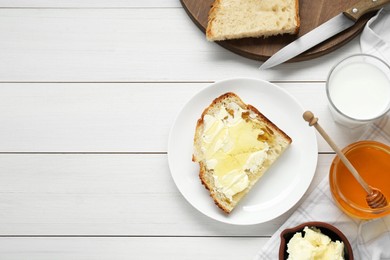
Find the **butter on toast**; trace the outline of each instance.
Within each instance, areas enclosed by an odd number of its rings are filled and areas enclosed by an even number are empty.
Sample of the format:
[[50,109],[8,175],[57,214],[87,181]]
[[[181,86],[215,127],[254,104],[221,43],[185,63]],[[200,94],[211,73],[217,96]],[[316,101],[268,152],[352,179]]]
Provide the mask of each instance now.
[[234,93],[228,92],[215,99],[203,112],[196,126],[194,141],[193,161],[199,163],[200,169],[199,174],[202,184],[206,187],[217,206],[227,213],[231,212],[242,198],[250,191],[253,186],[280,156],[290,144],[292,140],[289,136],[268,119],[254,107],[245,103]]

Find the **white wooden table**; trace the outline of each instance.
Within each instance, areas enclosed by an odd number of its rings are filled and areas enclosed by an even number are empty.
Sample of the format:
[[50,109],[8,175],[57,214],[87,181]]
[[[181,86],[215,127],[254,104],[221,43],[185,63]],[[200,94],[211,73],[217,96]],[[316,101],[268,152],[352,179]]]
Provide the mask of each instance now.
[[[285,89],[300,101],[303,106],[317,114],[322,124],[341,146],[355,140],[357,133],[351,134],[334,123],[328,111],[325,94],[325,82],[328,71],[341,58],[360,51],[358,39],[323,57],[308,61],[283,65],[268,71],[258,71],[259,62],[243,58],[205,40],[204,36],[185,13],[178,0],[76,0],[0,0],[0,259],[240,259],[251,259],[270,237],[291,214],[294,208],[273,221],[252,226],[232,226],[214,221],[196,210],[184,199],[174,184],[168,167],[167,156],[168,133],[178,112],[193,95],[216,80],[235,77],[249,77],[268,80]],[[305,196],[325,177],[334,154],[326,143],[318,136],[319,151],[318,166],[313,181]]]

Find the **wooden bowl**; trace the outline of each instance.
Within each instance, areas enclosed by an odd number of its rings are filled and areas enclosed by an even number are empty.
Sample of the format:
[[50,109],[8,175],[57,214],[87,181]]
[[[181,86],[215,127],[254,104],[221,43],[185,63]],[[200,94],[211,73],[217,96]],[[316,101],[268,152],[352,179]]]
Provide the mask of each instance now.
[[333,226],[327,223],[321,222],[307,222],[299,225],[295,227],[286,229],[280,234],[281,240],[279,251],[279,260],[284,260],[288,258],[287,247],[288,242],[292,238],[294,234],[298,232],[303,232],[304,227],[315,227],[321,230],[321,233],[328,236],[333,241],[338,240],[344,242],[344,256],[345,260],[352,260],[354,259],[353,255],[352,248],[348,240],[345,236],[340,230]]

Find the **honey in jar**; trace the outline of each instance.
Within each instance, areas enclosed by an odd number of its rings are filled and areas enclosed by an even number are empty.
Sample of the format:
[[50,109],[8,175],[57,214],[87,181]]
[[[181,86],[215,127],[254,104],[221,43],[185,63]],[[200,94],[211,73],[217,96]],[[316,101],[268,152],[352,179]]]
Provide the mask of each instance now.
[[[343,152],[348,159],[365,181],[369,185],[378,189],[382,192],[390,203],[390,147],[381,143],[373,141],[361,141],[352,144],[344,148]],[[347,214],[353,217],[361,219],[371,219],[381,217],[390,214],[390,205],[379,209],[373,209],[369,207],[366,201],[367,193],[356,180],[339,158],[336,156],[332,163],[330,168],[329,181],[332,195],[337,205]]]

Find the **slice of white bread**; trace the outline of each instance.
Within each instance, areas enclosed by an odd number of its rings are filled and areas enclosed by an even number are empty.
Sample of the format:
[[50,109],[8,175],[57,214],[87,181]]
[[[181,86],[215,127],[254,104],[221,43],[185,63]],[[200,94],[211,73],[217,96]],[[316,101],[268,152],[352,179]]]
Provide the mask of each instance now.
[[208,23],[206,31],[206,38],[210,41],[217,41],[231,39],[238,39],[248,37],[265,37],[282,34],[294,34],[298,33],[300,25],[299,10],[299,4],[298,0],[215,0],[208,14]]
[[198,162],[200,167],[199,176],[203,185],[208,189],[216,205],[227,213],[231,212],[242,198],[250,191],[253,186],[280,156],[293,140],[254,107],[244,103],[235,93],[229,92],[215,99],[203,112],[196,126],[194,141],[194,152],[192,158],[193,162]]

